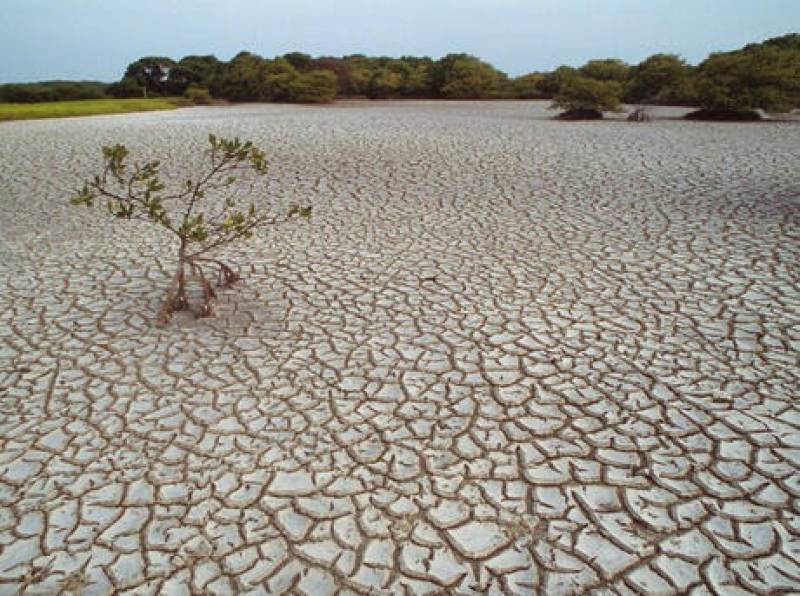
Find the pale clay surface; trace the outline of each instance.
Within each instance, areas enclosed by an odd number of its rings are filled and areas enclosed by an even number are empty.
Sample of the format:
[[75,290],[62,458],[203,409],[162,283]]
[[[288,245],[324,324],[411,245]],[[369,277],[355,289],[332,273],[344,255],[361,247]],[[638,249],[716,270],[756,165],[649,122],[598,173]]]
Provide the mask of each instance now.
[[[248,106],[0,125],[0,593],[153,594],[493,594],[771,593],[800,591],[800,366],[800,126],[793,124],[709,124],[662,120],[650,124],[553,122],[541,103],[445,103],[407,102],[326,107]],[[313,220],[277,228],[226,256],[243,267],[247,282],[222,294],[216,319],[179,320],[164,330],[151,325],[171,273],[174,247],[148,225],[108,224],[104,213],[67,206],[68,190],[97,169],[100,144],[118,142],[184,166],[209,133],[253,139],[269,150],[273,199],[313,203]]]

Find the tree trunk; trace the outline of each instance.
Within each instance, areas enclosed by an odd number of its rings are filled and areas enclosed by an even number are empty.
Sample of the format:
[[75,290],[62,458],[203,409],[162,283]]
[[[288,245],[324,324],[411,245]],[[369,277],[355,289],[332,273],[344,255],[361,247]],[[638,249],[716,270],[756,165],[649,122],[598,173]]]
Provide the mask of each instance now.
[[185,272],[186,264],[186,241],[182,238],[178,255],[178,261],[172,284],[168,290],[164,303],[158,313],[157,320],[160,325],[166,325],[169,321],[173,313],[186,309],[189,305],[186,290],[186,276]]
[[186,241],[182,238],[178,256],[178,261],[175,278],[176,290],[174,309],[176,311],[188,308],[188,299],[186,293],[186,276],[185,272],[186,264]]

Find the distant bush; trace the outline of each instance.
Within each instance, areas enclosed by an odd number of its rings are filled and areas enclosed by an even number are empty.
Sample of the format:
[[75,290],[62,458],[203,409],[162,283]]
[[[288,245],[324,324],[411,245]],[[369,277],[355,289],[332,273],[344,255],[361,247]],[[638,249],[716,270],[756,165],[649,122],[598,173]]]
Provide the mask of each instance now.
[[537,84],[538,90],[547,98],[553,98],[558,94],[562,86],[569,80],[579,75],[577,69],[569,66],[561,66],[551,72],[545,73],[541,80]]
[[21,83],[0,85],[0,102],[23,103],[30,103],[95,99],[101,99],[106,97],[107,84],[98,82],[73,82],[51,81],[53,82]]
[[530,73],[515,78],[509,82],[507,96],[511,98],[520,99],[549,99],[551,96],[543,91],[541,87],[546,75],[541,73]]
[[683,105],[694,105],[696,101],[692,67],[677,55],[665,54],[656,54],[649,57],[631,69],[624,96],[625,101],[631,103],[637,103]]
[[624,82],[628,78],[631,67],[619,59],[609,58],[607,59],[595,59],[589,61],[578,70],[582,76],[601,81],[611,81]]
[[297,72],[308,72],[314,69],[314,61],[311,55],[300,52],[291,52],[282,56],[282,59],[289,63]]
[[121,80],[110,85],[107,90],[108,95],[115,98],[139,98],[144,97],[145,93],[146,87],[130,77],[123,77]]
[[307,73],[299,74],[290,84],[293,99],[298,102],[305,103],[327,103],[332,101],[336,98],[337,86],[337,78],[333,72],[322,70],[315,70]]
[[173,67],[169,69],[163,91],[168,95],[175,96],[183,95],[191,85],[208,88],[220,70],[222,63],[215,57],[211,55],[200,56],[192,55],[183,58]]
[[294,83],[299,74],[295,67],[287,60],[283,58],[280,58],[270,61],[265,60],[263,65],[264,77],[259,92],[262,101],[289,102],[293,101],[295,92]]
[[574,76],[565,80],[561,85],[558,94],[554,97],[551,108],[564,110],[563,114],[558,117],[562,119],[597,119],[602,118],[602,111],[618,111],[620,107],[621,87],[619,83],[611,81],[601,81],[581,76]]
[[184,95],[188,100],[197,105],[207,105],[212,103],[213,99],[208,89],[207,88],[195,85],[189,85],[184,94]]
[[507,80],[507,76],[490,65],[473,56],[465,54],[451,54],[436,62],[432,68],[431,77],[431,87],[434,94],[447,99],[486,99],[500,96]]
[[712,117],[716,119],[756,119],[757,115],[752,112],[757,109],[779,112],[787,112],[800,106],[800,35],[795,34],[769,40],[761,44],[751,44],[737,51],[713,54],[698,66],[696,78],[697,99],[702,112],[691,115],[696,119]]
[[269,101],[266,91],[266,81],[269,74],[269,62],[251,52],[241,52],[219,69],[219,74],[212,79],[208,85],[214,97],[219,97],[234,101]]
[[128,65],[124,74],[123,79],[127,79],[131,80],[137,84],[140,91],[146,90],[147,94],[154,95],[167,95],[169,92],[169,81],[170,73],[177,65],[173,60],[167,57],[162,57],[148,56],[140,59]]
[[402,75],[387,68],[377,70],[370,80],[368,87],[368,97],[372,99],[386,99],[400,96],[403,84],[403,80]]

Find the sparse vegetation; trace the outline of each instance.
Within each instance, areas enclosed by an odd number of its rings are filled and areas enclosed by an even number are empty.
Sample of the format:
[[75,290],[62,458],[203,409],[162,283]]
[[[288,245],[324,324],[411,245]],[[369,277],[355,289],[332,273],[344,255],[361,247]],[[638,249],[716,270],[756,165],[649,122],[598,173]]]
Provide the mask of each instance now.
[[146,221],[173,233],[178,242],[177,266],[173,280],[158,316],[158,323],[166,324],[174,312],[190,308],[186,281],[193,280],[202,286],[203,300],[196,314],[203,317],[213,314],[214,290],[207,274],[207,268],[217,268],[218,286],[227,287],[239,280],[239,275],[229,265],[214,257],[214,253],[223,247],[251,237],[258,228],[278,223],[296,216],[309,217],[311,207],[293,206],[284,214],[265,213],[253,199],[256,187],[268,171],[265,153],[251,142],[218,138],[212,134],[208,138],[210,146],[206,168],[176,188],[168,190],[160,177],[160,161],[129,164],[129,150],[122,144],[102,147],[103,169],[85,184],[70,201],[74,205],[92,207],[103,201],[110,215],[118,219]]

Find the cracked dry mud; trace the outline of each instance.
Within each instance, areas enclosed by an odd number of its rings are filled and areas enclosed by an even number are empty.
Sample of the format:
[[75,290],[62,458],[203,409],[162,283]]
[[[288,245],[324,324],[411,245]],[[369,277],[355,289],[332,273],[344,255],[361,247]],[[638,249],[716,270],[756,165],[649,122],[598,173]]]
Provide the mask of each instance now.
[[[800,127],[792,124],[706,124],[664,120],[649,124],[552,122],[542,103],[401,103],[327,107],[245,106],[86,119],[2,124],[0,134],[0,593],[272,594],[681,593],[776,593],[800,590],[800,412],[798,405],[800,334]],[[167,158],[181,174],[209,132],[256,140],[271,156],[271,196],[276,203],[311,202],[312,222],[291,222],[225,255],[244,266],[245,283],[222,294],[216,319],[178,320],[164,330],[151,325],[171,272],[175,247],[147,225],[108,224],[104,214],[67,206],[68,190],[96,170],[99,144],[123,142],[142,155]]]

